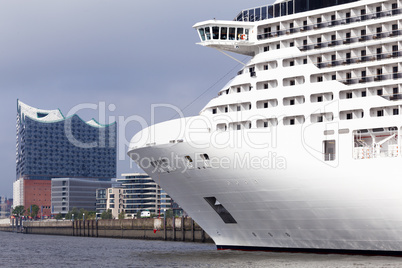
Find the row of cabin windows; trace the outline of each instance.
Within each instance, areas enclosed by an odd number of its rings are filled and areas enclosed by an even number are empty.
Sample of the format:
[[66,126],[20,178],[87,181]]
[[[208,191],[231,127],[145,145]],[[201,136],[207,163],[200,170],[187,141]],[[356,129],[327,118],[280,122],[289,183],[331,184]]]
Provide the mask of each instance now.
[[[344,13],[344,18],[337,18],[336,14],[330,15],[330,20],[327,21],[328,26],[333,26],[341,24],[346,24],[357,21],[363,21],[368,19],[372,19],[385,16],[386,15],[395,15],[399,14],[398,7],[398,3],[392,3],[391,8],[392,12],[388,13],[382,13],[382,7],[378,5],[375,9],[375,13],[371,13],[371,17],[367,13],[365,8],[360,10],[360,15],[356,14],[359,12],[355,11],[355,17],[351,17],[351,12]],[[259,35],[259,38],[265,38],[279,36],[283,34],[282,31],[287,31],[287,33],[295,33],[299,30],[304,31],[309,30],[326,27],[326,25],[323,21],[321,16],[316,18],[315,17],[315,22],[313,21],[309,24],[308,20],[304,20],[301,27],[295,28],[295,22],[288,22],[288,28],[282,29],[280,25],[275,25],[277,26],[263,28],[264,33]],[[323,16],[327,16],[330,14],[323,14]]]
[[[284,118],[283,125],[291,125],[302,124],[306,121],[304,116],[296,116],[294,117],[290,117]],[[356,119],[365,117],[363,111],[359,112],[353,111],[348,112],[340,112],[340,114],[344,114],[346,116],[339,119],[343,120],[349,120]],[[267,119],[267,121],[263,121],[261,127],[266,128],[273,126],[277,126],[278,122],[276,118]],[[326,118],[326,121],[333,121],[334,117],[330,114],[329,118],[324,115],[319,115],[314,119],[314,123],[319,123],[324,122],[324,118]],[[236,130],[242,130],[243,128],[252,129],[252,123],[250,122],[246,125],[239,123],[230,123],[234,125]],[[376,113],[370,117],[383,117],[385,109],[376,110]],[[399,115],[399,108],[392,108],[390,115]],[[223,129],[221,124],[216,128],[219,130],[227,130],[226,123]]]

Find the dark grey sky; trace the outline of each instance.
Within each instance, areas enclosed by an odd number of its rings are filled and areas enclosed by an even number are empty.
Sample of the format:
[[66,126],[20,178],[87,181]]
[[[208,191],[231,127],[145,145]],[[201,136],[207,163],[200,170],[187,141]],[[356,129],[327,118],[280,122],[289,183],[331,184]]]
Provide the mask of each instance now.
[[[238,64],[215,50],[195,45],[198,40],[198,35],[192,27],[196,22],[215,18],[231,20],[243,9],[267,4],[273,1],[251,0],[247,1],[231,0],[214,1],[210,0],[196,1],[174,0],[170,1],[108,0],[70,0],[66,1],[42,0],[0,0],[0,89],[1,94],[0,117],[2,124],[0,135],[0,195],[12,197],[12,184],[15,179],[15,134],[16,100],[19,99],[29,105],[43,109],[53,109],[60,108],[65,115],[76,106],[85,103],[98,104],[105,101],[107,107],[111,104],[115,104],[116,110],[106,112],[106,121],[100,123],[108,123],[108,117],[127,117],[137,115],[150,122],[151,104],[165,103],[177,106],[182,109],[213,85]],[[219,90],[241,67],[237,66],[231,73],[184,111],[185,116],[196,115]],[[118,162],[118,178],[121,173],[140,171],[135,168],[130,168],[130,163],[127,158]],[[86,109],[77,112],[84,120],[99,119],[99,111]],[[176,114],[172,110],[160,109],[156,115],[156,120],[161,121],[169,119]],[[129,139],[140,129],[139,124],[131,123],[126,127],[126,138]],[[238,59],[243,60],[244,56],[238,55]]]

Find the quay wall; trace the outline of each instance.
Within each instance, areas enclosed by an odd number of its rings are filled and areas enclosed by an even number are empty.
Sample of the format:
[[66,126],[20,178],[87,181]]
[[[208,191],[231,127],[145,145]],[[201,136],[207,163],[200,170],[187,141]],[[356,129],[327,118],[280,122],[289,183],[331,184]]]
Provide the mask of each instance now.
[[176,241],[198,242],[205,243],[213,243],[213,241],[205,231],[196,223],[190,218],[161,218],[157,219],[151,218],[144,218],[140,219],[108,220],[94,220],[56,221],[29,221],[23,222],[23,229],[14,229],[10,226],[0,226],[0,231],[9,231],[18,230],[26,234],[62,235],[69,236],[100,237],[132,239]]

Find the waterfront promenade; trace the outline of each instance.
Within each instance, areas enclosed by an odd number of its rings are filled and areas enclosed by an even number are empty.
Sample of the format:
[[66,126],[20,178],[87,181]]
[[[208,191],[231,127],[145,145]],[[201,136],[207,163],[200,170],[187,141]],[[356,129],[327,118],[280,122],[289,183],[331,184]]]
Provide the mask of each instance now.
[[113,220],[78,220],[72,221],[66,220],[58,221],[54,220],[42,221],[23,221],[21,229],[20,222],[14,221],[14,224],[0,224],[0,231],[13,232],[18,232],[26,234],[37,234],[56,235],[73,236],[118,238],[156,240],[194,242],[209,243],[214,243],[209,236],[201,227],[190,218],[147,218],[135,219]]

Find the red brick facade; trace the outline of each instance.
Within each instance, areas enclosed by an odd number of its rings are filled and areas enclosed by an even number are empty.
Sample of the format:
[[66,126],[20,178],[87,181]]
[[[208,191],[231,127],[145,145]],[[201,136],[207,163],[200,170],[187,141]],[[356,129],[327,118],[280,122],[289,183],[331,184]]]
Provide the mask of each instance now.
[[[24,180],[24,206],[26,210],[30,209],[31,205],[37,205],[40,209],[42,205],[43,207],[43,216],[48,215],[46,216],[51,216],[51,180]],[[41,217],[41,210],[39,210],[37,217]]]

